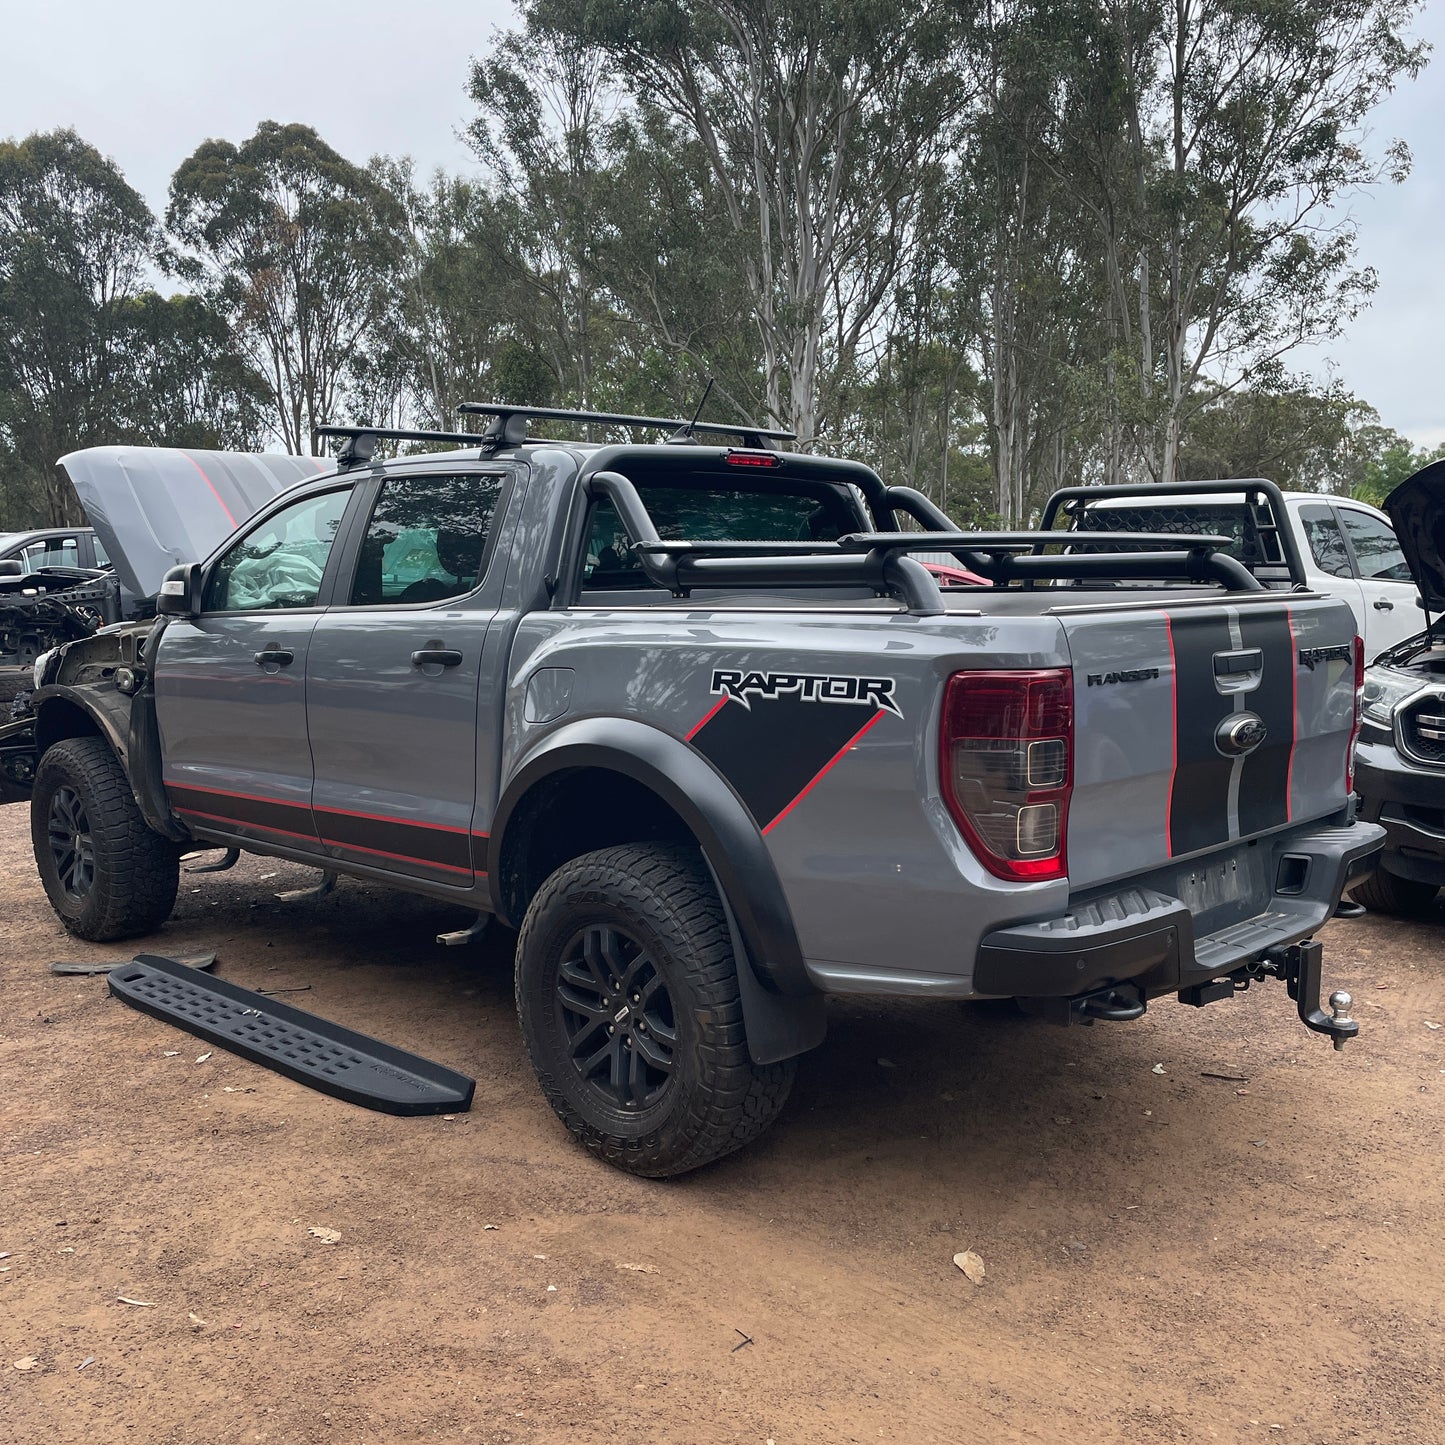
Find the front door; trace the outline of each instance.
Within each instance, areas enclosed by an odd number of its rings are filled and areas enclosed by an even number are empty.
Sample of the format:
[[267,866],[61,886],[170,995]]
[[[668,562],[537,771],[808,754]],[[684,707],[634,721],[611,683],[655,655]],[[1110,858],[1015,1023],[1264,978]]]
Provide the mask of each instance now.
[[305,711],[305,680],[309,645],[322,611],[323,583],[352,488],[344,487],[309,495],[274,512],[251,528],[218,559],[207,575],[201,616],[170,621],[163,635],[156,672],[156,702],[167,791],[174,810],[201,828],[320,853],[311,813],[312,766]]
[[435,883],[468,888],[475,878],[473,815],[476,798],[480,678],[500,674],[502,662],[484,657],[498,604],[504,556],[493,533],[507,474],[502,471],[430,471],[386,477],[380,485],[360,543],[351,583],[315,627],[307,660],[307,717],[314,765],[313,812],[322,843],[331,856]]
[[1419,601],[1419,593],[1389,521],[1365,509],[1342,502],[1336,505],[1343,529],[1350,542],[1362,595],[1367,660],[1422,630],[1426,622]]

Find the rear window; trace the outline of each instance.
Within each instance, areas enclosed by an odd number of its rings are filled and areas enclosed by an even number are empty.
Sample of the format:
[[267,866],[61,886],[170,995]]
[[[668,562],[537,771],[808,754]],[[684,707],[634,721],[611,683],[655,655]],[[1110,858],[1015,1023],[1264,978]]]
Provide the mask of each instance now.
[[[662,538],[670,540],[715,541],[829,541],[869,527],[849,492],[838,487],[801,481],[778,481],[759,486],[708,480],[690,484],[637,482],[638,491]],[[628,550],[627,533],[610,501],[602,500],[593,506],[582,582],[589,589],[647,588],[652,585]]]

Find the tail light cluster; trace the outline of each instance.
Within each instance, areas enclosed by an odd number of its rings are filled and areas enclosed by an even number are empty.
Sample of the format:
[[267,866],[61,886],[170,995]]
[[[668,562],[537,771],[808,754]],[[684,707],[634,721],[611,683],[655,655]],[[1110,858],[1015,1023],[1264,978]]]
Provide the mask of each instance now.
[[1354,691],[1352,723],[1346,757],[1345,788],[1347,797],[1353,790],[1356,744],[1361,730],[1365,665],[1365,646],[1363,638],[1356,634],[1354,641]]
[[940,734],[942,790],[951,815],[977,857],[996,877],[1030,881],[1062,877],[1066,872],[1065,842],[1073,760],[1073,687],[1070,669],[962,672],[950,677],[945,691]]

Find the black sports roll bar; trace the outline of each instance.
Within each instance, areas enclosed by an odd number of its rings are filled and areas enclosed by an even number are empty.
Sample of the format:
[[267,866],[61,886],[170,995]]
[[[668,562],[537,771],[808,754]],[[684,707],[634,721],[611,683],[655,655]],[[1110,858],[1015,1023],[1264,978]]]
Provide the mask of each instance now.
[[[1281,489],[1271,479],[1247,478],[1169,483],[1136,483],[1088,487],[1078,486],[1059,489],[1046,502],[1040,523],[1040,532],[1053,532],[1060,510],[1077,521],[1081,513],[1100,501],[1118,498],[1163,498],[1194,494],[1243,494],[1246,506],[1255,510],[1261,497],[1268,505],[1270,517],[1263,519],[1252,509],[1250,519],[1265,545],[1272,539],[1278,551],[1277,559],[1264,558],[1266,565],[1285,565],[1294,586],[1308,586],[1304,566],[1293,530],[1288,524],[1286,503]],[[1089,533],[1089,541],[1102,534]]]
[[1091,542],[1136,545],[1143,541],[1160,550],[1114,554],[1046,555],[1039,544],[1068,545],[1069,533],[1046,536],[1038,532],[964,533],[949,525],[948,530],[906,533],[894,531],[848,534],[833,542],[791,541],[699,541],[661,538],[634,483],[620,472],[602,470],[586,479],[588,496],[612,502],[643,572],[656,585],[667,588],[675,597],[687,597],[693,587],[866,586],[897,597],[916,615],[938,615],[946,611],[935,577],[909,553],[920,549],[950,551],[997,585],[1024,578],[1129,578],[1217,583],[1230,591],[1261,591],[1263,586],[1243,565],[1216,550],[1229,544],[1227,537],[1104,533],[1091,534]]

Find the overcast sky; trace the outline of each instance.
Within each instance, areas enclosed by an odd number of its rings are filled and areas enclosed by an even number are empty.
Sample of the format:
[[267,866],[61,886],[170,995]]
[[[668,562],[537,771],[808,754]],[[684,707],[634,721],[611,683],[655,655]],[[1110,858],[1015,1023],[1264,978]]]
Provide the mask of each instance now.
[[[18,138],[32,131],[69,125],[117,163],[158,212],[163,210],[169,177],[180,162],[207,136],[242,141],[261,119],[309,122],[338,150],[359,163],[375,153],[412,154],[422,169],[472,170],[473,157],[457,136],[470,114],[465,85],[470,57],[485,52],[491,33],[511,20],[507,0],[431,0],[402,6],[390,0],[221,0],[206,7],[193,0],[48,0],[0,0],[0,136]],[[1437,46],[1437,62],[1377,111],[1373,128],[1376,149],[1395,136],[1408,142],[1416,162],[1408,181],[1357,197],[1350,203],[1361,229],[1361,259],[1380,273],[1373,304],[1341,341],[1299,356],[1297,364],[1324,376],[1332,366],[1347,386],[1378,409],[1384,422],[1426,445],[1445,441],[1445,396],[1436,356],[1445,326],[1445,0],[1429,0],[1416,32]]]

